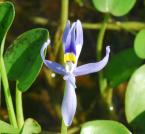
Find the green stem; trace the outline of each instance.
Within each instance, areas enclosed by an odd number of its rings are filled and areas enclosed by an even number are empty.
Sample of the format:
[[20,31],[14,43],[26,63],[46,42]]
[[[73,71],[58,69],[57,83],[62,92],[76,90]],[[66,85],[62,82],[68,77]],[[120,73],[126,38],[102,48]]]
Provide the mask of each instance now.
[[1,106],[1,73],[0,75],[0,108]]
[[[109,22],[107,25],[106,29],[109,30],[122,31],[120,30],[133,31],[138,31],[144,28],[145,28],[145,23],[141,22],[134,21],[122,22],[116,21],[118,22]],[[94,30],[102,28],[102,23],[94,23],[96,24],[92,23],[82,23],[84,29],[90,29]]]
[[61,134],[67,134],[67,127],[64,122],[62,118],[61,132]]
[[2,78],[3,85],[4,89],[4,93],[6,101],[6,103],[8,111],[10,122],[14,127],[17,127],[17,124],[15,114],[13,105],[11,96],[10,92],[9,87],[7,76],[6,69],[5,68],[4,61],[2,56],[0,56],[0,70]]
[[18,86],[18,80],[16,83],[16,112],[18,127],[21,128],[23,126],[24,122],[23,110],[22,101],[22,93],[23,92],[19,91],[17,84]]
[[60,25],[58,29],[58,32],[57,30],[55,37],[56,35],[55,42],[55,52],[54,56],[57,57],[58,54],[60,49],[61,49],[62,45],[61,46],[63,31],[64,33],[65,26],[68,19],[68,12],[69,4],[69,0],[61,0],[61,12],[60,21]]
[[[60,25],[58,31],[57,30],[55,37],[56,35],[55,40],[55,52],[54,56],[57,57],[58,54],[59,56],[60,57],[64,57],[60,55],[62,55],[62,44],[61,46],[62,41],[62,37],[65,27],[66,23],[68,19],[68,14],[69,4],[69,0],[61,0],[61,12]],[[61,134],[67,134],[67,125],[66,127],[62,118]]]
[[[104,18],[104,20],[101,27],[100,31],[98,35],[97,44],[96,48],[97,56],[96,54],[97,60],[100,60],[102,57],[102,51],[103,45],[103,41],[105,34],[106,29],[109,17],[109,16],[107,13]],[[105,83],[103,76],[103,72],[99,72],[98,75],[99,73],[99,88],[101,92],[102,95],[104,90],[104,84],[105,86],[104,81]]]
[[96,52],[97,50],[97,54],[96,57],[97,55],[97,60],[100,60],[102,56],[102,55],[103,41],[106,29],[108,20],[109,19],[109,15],[107,13],[104,18],[104,22],[103,22],[99,33],[98,36],[96,50],[97,48]]
[[69,0],[62,0],[61,5],[61,18],[60,19],[61,29],[64,30],[66,23],[68,19],[68,12]]
[[[100,91],[102,96],[104,100],[107,104],[108,107],[106,108],[109,108],[111,116],[111,117],[115,118],[118,117],[114,115],[116,115],[113,109],[112,100],[112,89],[105,90],[107,86],[107,84],[106,80],[103,75],[103,71],[101,71],[98,73],[99,87]],[[96,58],[97,56],[97,60],[99,60],[103,57],[102,56],[103,42],[105,34],[106,29],[108,24],[109,14],[106,14],[104,18],[104,20],[100,29],[100,30],[98,37],[96,50],[97,52]]]

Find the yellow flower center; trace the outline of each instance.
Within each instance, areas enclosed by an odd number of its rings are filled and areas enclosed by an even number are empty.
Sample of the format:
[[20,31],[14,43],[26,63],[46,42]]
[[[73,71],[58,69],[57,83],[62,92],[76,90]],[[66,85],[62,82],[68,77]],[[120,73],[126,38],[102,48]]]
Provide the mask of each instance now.
[[66,53],[64,56],[64,62],[66,63],[67,62],[71,62],[76,63],[76,56],[72,53]]

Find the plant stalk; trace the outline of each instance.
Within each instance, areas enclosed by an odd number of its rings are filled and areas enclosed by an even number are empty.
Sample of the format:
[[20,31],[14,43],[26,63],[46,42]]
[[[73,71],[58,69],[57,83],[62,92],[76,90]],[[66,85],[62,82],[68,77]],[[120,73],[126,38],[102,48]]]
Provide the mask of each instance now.
[[13,105],[11,96],[9,87],[7,75],[5,67],[4,61],[2,56],[0,56],[0,71],[2,79],[4,89],[4,93],[7,107],[9,117],[11,125],[12,124],[16,129],[17,127],[17,123],[15,114]]
[[[56,48],[58,48],[54,50],[56,50],[55,56],[56,55],[59,53],[59,55],[62,55],[62,45],[61,47],[62,41],[61,42],[62,38],[62,37],[65,27],[66,23],[68,19],[68,14],[69,4],[69,0],[61,0],[61,14],[60,23],[60,27],[59,28],[60,32],[59,35],[60,33],[59,37],[60,37],[58,42],[56,44]],[[67,134],[67,127],[64,122],[62,118],[61,133],[62,134]]]
[[[110,113],[111,117],[112,119],[112,117],[116,119],[117,119],[117,117],[114,110],[112,103],[112,93],[113,95],[112,89],[108,88],[107,89],[106,91],[107,83],[107,82],[103,75],[103,71],[101,71],[98,73],[99,87],[101,95],[106,103],[108,108],[109,108]],[[103,42],[105,34],[105,32],[107,28],[109,18],[109,14],[107,14],[104,16],[104,20],[100,29],[100,31],[98,37],[96,50],[97,52],[96,58],[97,56],[97,60],[101,60],[102,56]]]
[[62,118],[61,132],[61,134],[67,134],[67,127],[64,122]]
[[[97,41],[96,50],[97,54],[96,55],[97,60],[101,60],[102,56],[103,42],[104,38],[107,25],[109,17],[109,14],[105,14],[104,20],[101,27],[100,32],[99,32]],[[101,71],[98,73],[99,77],[99,88],[101,92],[102,96],[104,93],[103,94],[104,91],[105,81],[103,77],[103,72]]]
[[22,127],[24,123],[23,109],[22,98],[22,93],[18,88],[18,80],[16,83],[16,113],[18,126],[19,128],[23,128]]
[[69,4],[69,0],[62,0],[61,5],[61,18],[60,19],[61,29],[64,30],[66,23],[68,19],[68,10]]
[[[116,21],[118,22],[109,22],[107,25],[106,29],[109,30],[122,31],[120,30],[133,31],[138,31],[144,28],[145,28],[145,23],[141,22],[133,21],[122,22]],[[86,22],[88,23],[83,22],[82,25],[84,29],[89,29],[94,30],[103,28],[102,27],[102,23],[92,23]]]
[[0,108],[1,106],[1,73],[0,75]]
[[55,36],[55,54],[54,54],[56,58],[59,53],[59,51],[62,51],[62,44],[61,46],[62,41],[62,37],[65,27],[66,23],[68,19],[68,14],[69,4],[69,0],[61,0],[61,11],[60,22],[60,26],[59,26]]

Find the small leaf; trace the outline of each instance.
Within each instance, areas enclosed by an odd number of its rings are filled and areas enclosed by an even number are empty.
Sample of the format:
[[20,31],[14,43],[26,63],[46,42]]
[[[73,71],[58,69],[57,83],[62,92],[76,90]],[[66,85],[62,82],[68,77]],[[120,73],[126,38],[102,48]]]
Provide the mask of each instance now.
[[105,69],[105,76],[108,80],[110,84],[110,86],[114,88],[115,87],[119,85],[121,83],[129,79],[129,78],[136,69],[140,66],[143,61],[139,58],[136,55],[133,49],[131,48],[132,49],[128,49],[120,52],[112,57],[109,62]]
[[143,129],[145,130],[144,125],[145,127],[145,65],[143,65],[135,71],[132,76],[128,84],[126,93],[125,102],[125,109],[127,120],[127,121],[133,125],[137,126],[138,128]]
[[15,13],[14,7],[12,3],[10,2],[3,2],[5,3],[0,3],[0,43],[1,49],[0,53],[2,54],[3,53],[4,45],[5,38],[8,31],[14,19]]
[[128,13],[132,8],[135,4],[136,0],[124,0],[126,1],[120,0],[93,0],[93,3],[96,9],[101,12],[110,13],[115,16],[122,16]]
[[25,122],[22,129],[20,134],[37,134],[41,132],[41,127],[34,119],[28,118]]
[[136,36],[134,44],[134,48],[137,55],[139,57],[143,59],[145,59],[145,29],[144,29],[140,31]]
[[15,128],[11,125],[1,120],[0,121],[0,134],[19,134],[20,130],[16,128]]
[[95,120],[97,121],[91,121],[83,124],[85,125],[82,125],[81,134],[131,134],[131,133],[125,126],[118,122],[114,121],[100,120]]
[[27,90],[32,84],[38,75],[42,65],[42,60],[40,56],[40,50],[45,41],[48,39],[48,32],[46,29],[38,28],[26,32],[17,38],[9,48],[6,52],[4,56],[4,59],[8,76],[9,79],[14,80],[18,80],[18,89],[22,91],[23,92]]

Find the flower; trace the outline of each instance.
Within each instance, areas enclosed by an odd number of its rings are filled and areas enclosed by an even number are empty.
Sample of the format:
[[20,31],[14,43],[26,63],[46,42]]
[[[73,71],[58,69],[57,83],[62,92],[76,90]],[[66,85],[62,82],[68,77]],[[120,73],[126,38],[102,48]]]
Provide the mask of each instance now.
[[104,68],[107,63],[109,58],[110,48],[108,45],[106,48],[106,54],[104,58],[100,61],[99,62],[91,63],[79,66],[78,68],[77,66],[78,58],[80,54],[83,44],[83,32],[81,23],[78,19],[77,21],[73,23],[71,27],[70,26],[70,22],[68,21],[64,32],[62,40],[63,44],[64,54],[64,59],[65,67],[55,62],[49,60],[45,60],[44,53],[45,49],[47,48],[50,43],[50,42],[49,38],[48,41],[43,44],[41,51],[41,56],[43,61],[45,65],[56,73],[63,75],[63,78],[66,82],[66,89],[63,100],[61,109],[64,122],[66,126],[70,126],[71,124],[76,111],[77,102],[75,90],[76,87],[75,80],[76,82],[75,78],[76,76],[80,76],[92,73],[97,72]]

